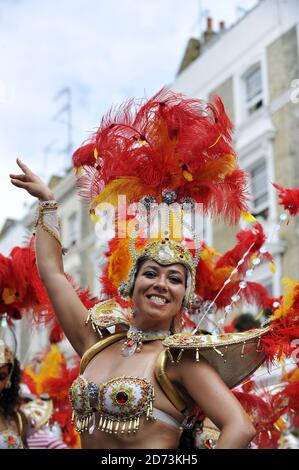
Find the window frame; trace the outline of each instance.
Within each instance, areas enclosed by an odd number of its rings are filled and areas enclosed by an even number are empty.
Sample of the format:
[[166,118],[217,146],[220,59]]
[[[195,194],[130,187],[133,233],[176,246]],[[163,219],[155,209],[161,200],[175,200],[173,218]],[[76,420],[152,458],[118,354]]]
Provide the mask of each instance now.
[[[78,241],[78,228],[79,230],[78,222],[79,222],[78,218],[78,214],[75,210],[67,217],[68,231],[68,245],[70,246],[74,246]],[[71,220],[74,219],[73,221]]]
[[[268,183],[268,170],[266,158],[260,157],[250,164],[246,169],[250,177],[249,183],[249,187],[250,195],[252,199],[250,202],[250,208],[252,213],[255,217],[262,216],[266,220],[268,220],[270,211],[270,197]],[[262,164],[264,166],[265,174],[265,192],[261,193],[260,197],[266,194],[266,200],[255,207],[254,202],[254,189],[252,173],[255,169],[259,168]],[[263,213],[266,211],[266,214]]]
[[[249,118],[265,106],[265,89],[263,77],[263,70],[262,63],[263,62],[259,61],[250,66],[245,72],[242,76],[243,92],[243,100],[245,113],[245,117]],[[252,75],[259,70],[260,72],[260,82],[261,88],[258,93],[256,93],[252,96],[248,98],[247,89],[247,81]]]

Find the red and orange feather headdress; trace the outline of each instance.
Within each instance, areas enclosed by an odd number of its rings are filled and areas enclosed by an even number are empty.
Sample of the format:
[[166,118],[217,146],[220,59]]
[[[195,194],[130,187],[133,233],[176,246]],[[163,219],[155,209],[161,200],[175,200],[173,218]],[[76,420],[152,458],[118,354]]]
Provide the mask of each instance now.
[[196,99],[192,99],[164,88],[146,102],[130,100],[118,108],[110,111],[102,120],[100,127],[83,146],[76,150],[73,156],[73,163],[78,172],[78,187],[92,209],[102,202],[117,204],[117,196],[121,194],[126,196],[128,203],[137,202],[145,195],[153,196],[160,203],[162,192],[169,188],[176,192],[178,202],[187,197],[203,205],[203,211],[214,216],[220,216],[232,223],[236,223],[242,211],[247,211],[246,173],[238,166],[236,155],[232,147],[232,124],[227,115],[220,97],[215,97],[213,102],[209,103]]

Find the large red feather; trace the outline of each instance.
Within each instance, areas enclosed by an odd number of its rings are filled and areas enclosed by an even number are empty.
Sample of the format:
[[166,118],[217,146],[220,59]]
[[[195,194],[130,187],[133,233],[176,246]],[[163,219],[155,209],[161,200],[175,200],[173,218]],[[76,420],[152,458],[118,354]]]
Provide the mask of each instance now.
[[[112,109],[102,120],[100,127],[90,138],[88,142],[74,153],[73,162],[75,168],[84,167],[88,177],[79,176],[78,185],[92,202],[95,193],[100,192],[113,181],[133,177],[136,185],[136,190],[128,193],[128,202],[138,202],[134,198],[135,193],[140,200],[140,187],[142,195],[149,193],[156,196],[160,202],[163,189],[171,188],[177,192],[178,198],[191,197],[196,201],[203,204],[204,211],[219,216],[232,223],[237,221],[242,210],[246,210],[247,194],[246,190],[247,178],[245,172],[238,167],[236,156],[231,143],[232,124],[226,114],[220,97],[215,97],[213,104],[194,99],[190,99],[166,89],[163,89],[147,101],[135,102],[131,100],[116,109]],[[92,174],[90,167],[97,171]]]

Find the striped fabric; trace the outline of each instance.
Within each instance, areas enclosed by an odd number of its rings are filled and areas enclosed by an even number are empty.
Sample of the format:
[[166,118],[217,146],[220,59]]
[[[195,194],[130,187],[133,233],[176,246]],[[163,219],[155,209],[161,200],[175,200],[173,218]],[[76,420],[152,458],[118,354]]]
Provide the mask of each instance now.
[[27,443],[29,448],[34,449],[66,449],[68,448],[66,444],[59,438],[52,433],[48,432],[43,429],[41,429],[28,438],[27,439]]

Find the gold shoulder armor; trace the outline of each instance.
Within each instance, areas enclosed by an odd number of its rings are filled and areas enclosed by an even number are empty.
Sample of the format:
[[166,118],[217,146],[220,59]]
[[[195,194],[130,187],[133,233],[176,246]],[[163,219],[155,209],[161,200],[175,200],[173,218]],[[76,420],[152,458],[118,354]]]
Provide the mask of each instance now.
[[123,324],[121,325],[129,326],[130,322],[130,310],[120,306],[117,301],[113,297],[113,299],[106,300],[95,305],[90,309],[85,324],[91,323],[93,330],[99,334],[100,338],[104,337],[101,330],[103,330],[113,326]]
[[37,398],[21,406],[21,409],[25,415],[28,420],[35,429],[38,430],[43,426],[48,423],[48,422],[51,417],[53,410],[53,403],[51,399],[47,400],[43,400],[39,398]]
[[196,362],[200,362],[200,357],[204,357],[217,371],[229,388],[232,388],[241,383],[263,363],[265,359],[264,351],[261,342],[261,337],[268,332],[270,327],[255,329],[240,333],[227,333],[218,335],[183,333],[176,334],[168,337],[163,341],[163,345],[166,349],[168,355],[171,362],[180,362],[183,352],[189,350],[193,350],[195,354],[195,358]]

